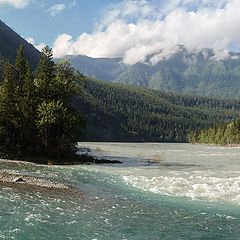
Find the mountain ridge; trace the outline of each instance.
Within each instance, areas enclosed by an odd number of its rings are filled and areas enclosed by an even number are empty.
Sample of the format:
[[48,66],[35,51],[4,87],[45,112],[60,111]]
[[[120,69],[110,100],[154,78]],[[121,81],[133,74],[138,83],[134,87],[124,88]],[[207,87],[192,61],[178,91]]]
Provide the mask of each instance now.
[[3,58],[7,58],[13,62],[16,57],[16,52],[20,45],[23,45],[25,51],[26,57],[32,67],[35,68],[39,58],[40,53],[33,45],[29,43],[23,38],[8,26],[2,21],[0,19],[0,56]]
[[77,70],[90,77],[107,81],[112,82],[122,83],[130,85],[140,86],[156,90],[177,93],[190,94],[194,95],[227,98],[240,98],[240,53],[229,52],[228,57],[218,56],[223,58],[218,60],[216,55],[212,49],[203,49],[202,51],[194,52],[187,51],[185,48],[181,48],[177,53],[164,59],[157,64],[153,65],[146,63],[139,63],[132,65],[128,65],[124,64],[121,58],[93,58],[81,55],[82,56],[67,56],[63,58],[69,60],[73,67]]

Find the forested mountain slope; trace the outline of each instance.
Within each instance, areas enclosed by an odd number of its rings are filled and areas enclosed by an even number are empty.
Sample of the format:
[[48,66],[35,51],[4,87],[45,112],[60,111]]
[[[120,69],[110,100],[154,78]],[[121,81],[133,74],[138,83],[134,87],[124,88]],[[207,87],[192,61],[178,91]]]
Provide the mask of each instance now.
[[209,128],[216,123],[231,121],[239,116],[240,105],[240,101],[226,101],[201,97],[184,96],[172,94],[168,94],[157,91],[110,83],[84,78],[78,81],[81,87],[81,94],[75,101],[75,106],[84,114],[87,128],[81,140],[98,141],[145,141],[174,142],[182,142],[186,141],[187,133],[193,130]]
[[34,48],[34,46],[28,43],[28,42],[15,32],[9,27],[0,20],[0,57],[8,58],[12,61],[16,58],[16,54],[17,50],[21,44],[24,46],[26,57],[32,67],[36,67],[39,58],[39,54],[40,54],[38,50]]
[[204,49],[198,52],[190,52],[180,45],[179,50],[174,54],[164,59],[155,65],[152,64],[147,61],[144,63],[139,63],[131,66],[123,64],[122,59],[107,59],[102,58],[96,59],[85,56],[70,56],[64,57],[70,61],[73,67],[88,76],[103,80],[133,85],[137,86],[141,86],[152,89],[170,92],[174,92],[188,94],[194,94],[204,96],[227,98],[240,98],[240,55],[237,53],[229,53],[229,56],[221,60],[217,58],[213,50],[209,49]]

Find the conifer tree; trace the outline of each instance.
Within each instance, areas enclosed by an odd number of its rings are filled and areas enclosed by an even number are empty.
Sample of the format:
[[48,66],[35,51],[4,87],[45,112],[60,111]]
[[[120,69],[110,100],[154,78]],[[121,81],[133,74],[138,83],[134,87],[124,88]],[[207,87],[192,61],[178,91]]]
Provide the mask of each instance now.
[[16,138],[18,141],[19,148],[20,147],[24,145],[24,134],[26,122],[26,118],[24,116],[24,89],[25,79],[29,68],[27,60],[25,56],[24,49],[23,45],[20,45],[19,49],[17,51],[17,55],[15,63],[15,67],[16,89],[16,104],[17,110],[16,121],[17,133]]
[[17,51],[17,55],[15,63],[16,77],[17,85],[17,89],[19,97],[22,97],[23,91],[23,89],[24,79],[28,69],[27,62],[26,58],[25,57],[24,49],[23,45],[20,45],[19,49]]
[[60,61],[60,62],[56,64],[56,75],[54,83],[54,87],[55,91],[54,92],[55,94],[54,99],[56,100],[60,100],[64,101],[65,104],[70,104],[70,99],[72,95],[73,94],[77,93],[78,89],[74,83],[75,78],[75,74],[74,69],[73,69],[68,61]]
[[45,101],[41,104],[39,106],[37,110],[38,114],[37,115],[37,125],[39,130],[39,134],[42,142],[48,154],[54,154],[54,156],[59,155],[65,155],[72,151],[76,143],[76,139],[74,137],[74,127],[76,127],[77,119],[67,108],[62,101],[51,100],[47,102]]
[[43,50],[37,70],[35,81],[34,81],[39,98],[38,101],[36,122],[40,139],[47,153],[56,155],[66,154],[72,152],[79,136],[74,133],[79,133],[79,129],[81,126],[81,120],[78,115],[74,110],[72,106],[72,97],[77,91],[76,83],[74,81],[76,77],[73,69],[68,62],[60,62],[56,66],[52,60],[52,50],[47,47]]
[[35,91],[34,80],[33,82],[34,77],[30,67],[28,64],[27,68],[27,72],[24,79],[23,88],[23,96],[21,102],[21,108],[23,119],[23,144],[24,146],[36,142],[37,135],[35,123],[36,119],[36,106]]
[[45,99],[51,100],[53,95],[54,95],[54,90],[52,86],[54,82],[55,74],[55,64],[53,60],[53,54],[52,49],[50,49],[47,45],[42,51],[37,69],[34,83],[36,87],[37,92],[37,96],[42,100],[47,100]]
[[0,88],[0,145],[7,147],[11,146],[23,153],[29,152],[34,153],[36,149],[40,149],[40,152],[48,156],[60,156],[72,154],[79,136],[80,120],[78,113],[72,108],[72,99],[77,90],[75,82],[76,75],[72,67],[66,62],[62,62],[57,65],[53,62],[52,50],[48,47],[44,48],[42,52],[35,76],[32,72],[30,67],[25,57],[23,45],[17,51],[16,61],[14,66],[8,61],[5,62],[3,69],[3,83]]
[[16,120],[16,94],[15,96],[16,88],[16,83],[14,77],[14,72],[13,68],[11,64],[7,59],[4,64],[3,75],[3,83],[0,90],[0,126],[1,124],[0,132],[1,138],[3,142],[3,144],[9,145],[13,145],[16,141],[15,137],[17,121]]

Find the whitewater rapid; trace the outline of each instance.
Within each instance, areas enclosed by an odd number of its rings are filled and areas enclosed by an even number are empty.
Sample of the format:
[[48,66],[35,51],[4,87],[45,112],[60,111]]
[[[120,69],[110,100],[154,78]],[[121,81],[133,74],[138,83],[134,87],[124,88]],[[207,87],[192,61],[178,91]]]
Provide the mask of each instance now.
[[[102,171],[115,174],[121,176],[124,182],[128,185],[146,192],[181,197],[185,197],[194,200],[200,200],[212,202],[227,202],[236,204],[240,204],[240,148],[235,148],[213,147],[207,146],[184,144],[149,144],[103,143],[84,143],[80,146],[85,146],[93,150],[90,154],[100,157],[112,159],[121,159],[124,163],[113,167],[105,166],[90,166],[91,170]],[[156,155],[164,155],[164,159],[158,163],[148,165],[148,160],[156,158]]]

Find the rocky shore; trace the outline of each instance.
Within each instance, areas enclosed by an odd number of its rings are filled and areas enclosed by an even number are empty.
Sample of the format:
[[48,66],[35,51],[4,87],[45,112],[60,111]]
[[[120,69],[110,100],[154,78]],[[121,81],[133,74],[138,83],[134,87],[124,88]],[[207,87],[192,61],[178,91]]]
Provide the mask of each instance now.
[[[74,194],[78,195],[83,196],[84,194],[76,188],[57,182],[47,179],[37,177],[20,175],[11,173],[4,169],[0,173],[0,187],[14,187],[20,189],[38,191],[42,191],[57,194],[55,193],[64,194],[68,194],[72,195]],[[13,164],[14,166],[19,165],[29,166],[33,166],[37,164],[52,165],[64,165],[87,164],[112,164],[123,163],[117,160],[97,159],[91,156],[87,155],[76,155],[76,157],[72,159],[61,161],[37,161],[33,162],[29,161],[14,160],[0,159],[0,164]]]
[[85,195],[80,191],[79,190],[67,185],[49,180],[41,178],[30,176],[25,176],[16,174],[12,174],[7,172],[0,172],[0,186],[7,187],[14,187],[22,189],[38,191],[42,191],[41,190],[53,193],[69,194],[68,193],[79,195],[82,196]]

